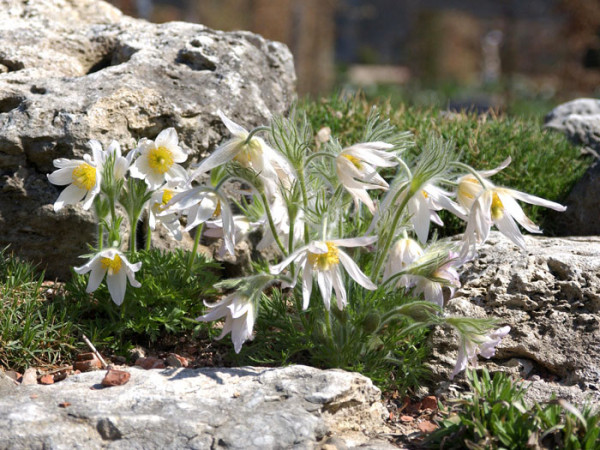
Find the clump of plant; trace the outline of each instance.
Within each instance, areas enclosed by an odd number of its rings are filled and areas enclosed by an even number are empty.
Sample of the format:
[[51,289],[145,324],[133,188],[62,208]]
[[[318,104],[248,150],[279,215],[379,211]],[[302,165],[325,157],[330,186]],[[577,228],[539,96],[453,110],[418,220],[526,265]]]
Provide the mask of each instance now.
[[[325,132],[315,135],[305,115],[293,112],[289,117],[273,117],[269,124],[248,131],[218,111],[219,116],[232,136],[189,172],[178,164],[188,159],[173,128],[162,131],[155,141],[144,139],[124,157],[116,141],[105,151],[97,141],[91,141],[92,155],[80,160],[55,160],[58,170],[48,176],[52,183],[68,185],[55,204],[55,210],[84,199],[84,208],[94,206],[99,222],[98,242],[87,262],[74,271],[88,275],[86,292],[106,297],[99,288],[103,281],[127,328],[153,336],[162,317],[174,322],[184,319],[176,311],[153,304],[153,312],[135,326],[127,322],[128,312],[145,305],[147,287],[140,282],[142,270],[154,271],[157,261],[147,260],[136,248],[136,228],[144,210],[148,229],[153,230],[160,222],[179,240],[182,229],[195,231],[195,245],[176,288],[180,289],[195,272],[196,250],[201,235],[221,238],[221,252],[235,253],[235,244],[257,229],[263,236],[256,249],[276,254],[271,260],[255,261],[253,274],[214,285],[223,293],[218,301],[204,304],[209,309],[196,320],[205,323],[224,318],[219,339],[231,333],[235,353],[240,353],[245,342],[253,339],[256,320],[261,326],[256,347],[256,361],[272,359],[303,360],[322,366],[361,369],[379,378],[395,364],[406,368],[408,354],[417,362],[425,356],[416,346],[429,326],[436,325],[455,327],[461,340],[454,375],[462,370],[479,355],[489,358],[510,327],[498,327],[493,320],[445,316],[443,300],[459,286],[457,267],[474,256],[494,225],[520,248],[526,244],[517,224],[532,232],[541,232],[519,207],[518,200],[563,211],[562,205],[493,183],[490,178],[509,165],[510,156],[495,169],[478,171],[456,159],[452,142],[433,136],[416,149],[411,133],[399,131],[374,108],[357,142],[347,146]],[[431,237],[431,222],[443,226],[439,211],[445,210],[467,223],[462,243]],[[405,371],[407,380],[418,378],[418,363]],[[125,219],[129,227],[129,246],[124,244],[121,233]],[[125,211],[124,217],[118,211],[117,204]]]
[[3,248],[0,252],[0,320],[0,365],[20,371],[33,363],[40,365],[52,364],[63,359],[70,354],[76,343],[77,325],[68,320],[68,313],[57,305],[46,302],[42,293],[43,273],[39,273],[34,265],[16,257]]
[[441,411],[447,417],[440,421],[440,428],[431,434],[425,442],[425,447],[441,449],[456,449],[460,448],[479,449],[525,448],[595,449],[600,445],[600,435],[599,416],[593,407],[589,405],[580,410],[564,400],[552,400],[543,406],[537,403],[529,407],[524,400],[525,386],[514,383],[509,376],[503,373],[495,373],[493,379],[484,368],[479,376],[476,371],[467,371],[467,379],[469,391],[457,399],[451,400],[452,407]]

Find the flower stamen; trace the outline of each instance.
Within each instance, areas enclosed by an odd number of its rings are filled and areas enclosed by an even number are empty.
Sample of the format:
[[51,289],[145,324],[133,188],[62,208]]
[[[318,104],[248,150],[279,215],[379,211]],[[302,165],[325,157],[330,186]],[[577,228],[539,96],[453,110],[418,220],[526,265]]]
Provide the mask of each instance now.
[[158,147],[149,151],[148,156],[148,163],[152,169],[161,174],[166,173],[171,167],[174,163],[173,153],[168,149],[164,147]]
[[495,192],[494,191],[493,195],[491,207],[490,209],[492,217],[495,220],[499,220],[504,214],[504,206],[497,193]]
[[122,266],[122,261],[118,253],[113,259],[106,257],[101,258],[101,263],[104,269],[108,269],[108,274],[112,276],[113,275],[119,273]]
[[352,155],[346,154],[345,154],[340,155],[344,157],[347,159],[354,165],[356,169],[361,170],[363,167],[362,163],[360,159]]
[[73,184],[82,189],[89,190],[96,184],[96,168],[87,163],[82,163],[75,168],[72,173]]
[[339,264],[339,259],[337,246],[331,242],[326,242],[328,250],[326,253],[316,253],[308,252],[307,256],[309,264],[312,264],[314,270],[327,271],[333,266]]

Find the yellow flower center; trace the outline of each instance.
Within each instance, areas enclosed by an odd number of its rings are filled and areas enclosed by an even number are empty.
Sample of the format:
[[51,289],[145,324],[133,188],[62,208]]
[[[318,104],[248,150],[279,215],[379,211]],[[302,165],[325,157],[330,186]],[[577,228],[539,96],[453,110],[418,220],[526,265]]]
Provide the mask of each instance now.
[[256,139],[252,138],[248,144],[240,144],[241,149],[239,151],[233,159],[245,167],[249,167],[256,163],[257,159],[261,156],[262,148],[260,142]]
[[101,263],[104,269],[108,269],[108,274],[111,275],[117,274],[120,270],[122,266],[122,261],[118,253],[113,259],[106,257],[101,258]]
[[160,203],[156,202],[152,207],[152,208],[155,213],[158,213],[163,212],[168,202],[173,198],[174,194],[173,190],[165,189],[163,192]]
[[82,163],[73,170],[72,174],[73,184],[80,188],[85,189],[89,191],[96,183],[96,169],[91,165],[86,163]]
[[421,192],[423,196],[425,199],[429,198],[429,196],[425,190],[422,190]]
[[328,250],[326,253],[316,253],[308,252],[308,262],[312,265],[315,270],[327,271],[333,266],[339,264],[338,248],[331,242],[326,242]]
[[213,213],[212,218],[215,219],[221,216],[221,213],[222,209],[220,200],[217,200],[217,204]]
[[501,219],[504,213],[504,207],[497,193],[494,192],[493,195],[491,207],[491,214],[493,219],[496,220]]
[[354,156],[347,154],[342,154],[342,156],[349,160],[358,170],[362,169],[362,163],[360,159]]
[[148,162],[151,168],[158,173],[163,174],[167,172],[171,167],[174,163],[173,155],[171,151],[164,147],[159,147],[150,150],[148,154]]

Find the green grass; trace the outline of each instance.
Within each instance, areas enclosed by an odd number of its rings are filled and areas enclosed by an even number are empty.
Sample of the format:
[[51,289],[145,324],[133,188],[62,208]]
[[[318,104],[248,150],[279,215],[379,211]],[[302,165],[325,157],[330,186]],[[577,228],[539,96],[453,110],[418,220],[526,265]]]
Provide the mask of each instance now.
[[424,446],[430,448],[457,449],[466,447],[475,450],[482,449],[552,448],[575,449],[600,449],[600,417],[590,405],[578,409],[563,400],[552,400],[545,405],[536,404],[528,407],[524,400],[524,386],[515,383],[505,373],[496,373],[493,378],[484,369],[479,376],[476,372],[467,372],[469,391],[457,399],[451,400],[452,406],[441,413],[446,416],[440,423],[440,428],[428,437]]
[[0,318],[0,366],[15,370],[22,370],[30,366],[51,366],[71,362],[77,352],[86,349],[81,338],[85,333],[100,351],[110,354],[126,355],[128,350],[134,346],[157,347],[200,333],[206,338],[210,326],[194,321],[205,309],[202,299],[213,300],[216,292],[213,287],[218,279],[218,265],[199,255],[195,261],[191,277],[186,274],[186,264],[190,253],[179,251],[168,253],[157,250],[137,253],[143,267],[135,276],[143,285],[137,289],[129,286],[125,302],[120,308],[112,302],[105,283],[92,294],[86,293],[87,277],[75,274],[60,292],[47,296],[42,288],[43,275],[32,265],[5,251],[0,254],[0,303],[2,311]]
[[[513,159],[511,165],[491,179],[495,184],[506,186],[554,201],[562,201],[575,183],[583,174],[592,162],[589,157],[581,157],[578,148],[569,143],[563,135],[544,129],[540,119],[488,114],[479,116],[473,113],[458,113],[449,115],[437,109],[400,106],[392,108],[389,103],[380,102],[378,106],[399,130],[406,130],[414,132],[417,152],[433,133],[453,142],[462,162],[470,165],[479,171],[496,167],[509,156]],[[338,137],[344,146],[359,142],[371,107],[370,103],[360,96],[347,98],[341,95],[319,101],[302,103],[301,109],[305,110],[314,129],[318,130],[329,125],[334,136]],[[534,222],[540,224],[547,234],[552,234],[552,224],[547,218],[547,210],[534,206],[526,205],[524,209]],[[447,226],[440,231],[445,236],[463,232],[464,226],[461,221],[447,214],[441,214]]]

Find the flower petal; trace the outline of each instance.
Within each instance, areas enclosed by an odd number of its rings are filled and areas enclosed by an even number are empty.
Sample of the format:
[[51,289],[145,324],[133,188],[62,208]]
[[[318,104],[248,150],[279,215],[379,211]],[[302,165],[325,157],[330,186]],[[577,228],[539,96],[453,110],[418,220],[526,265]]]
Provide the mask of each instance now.
[[332,291],[332,279],[331,274],[328,270],[327,272],[321,271],[317,271],[317,281],[322,297],[325,307],[329,312],[330,308],[330,303]]
[[78,203],[86,194],[87,190],[78,187],[73,184],[71,184],[63,190],[54,204],[54,212],[58,211],[66,205]]
[[358,283],[362,286],[369,290],[373,290],[377,289],[377,286],[361,271],[357,265],[344,251],[338,250],[338,256],[340,261],[350,276]]
[[124,299],[126,288],[126,282],[127,280],[125,270],[120,270],[115,274],[111,275],[107,275],[107,286],[110,294],[113,300],[117,305],[121,305]]
[[305,263],[302,278],[302,282],[303,304],[303,310],[306,310],[308,308],[312,291],[313,283],[313,274],[312,276],[313,271],[312,267],[309,263]]

